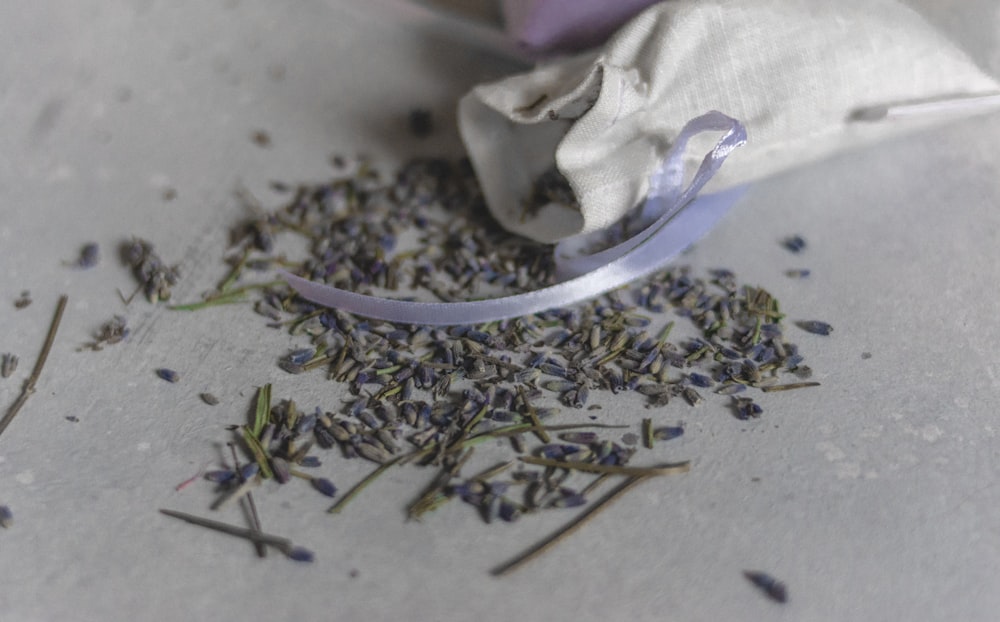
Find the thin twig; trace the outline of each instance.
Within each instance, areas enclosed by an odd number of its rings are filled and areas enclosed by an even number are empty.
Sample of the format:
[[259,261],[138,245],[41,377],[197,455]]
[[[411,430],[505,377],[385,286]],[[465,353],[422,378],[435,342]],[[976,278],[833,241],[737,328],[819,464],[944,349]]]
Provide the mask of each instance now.
[[761,392],[775,392],[791,390],[810,387],[820,386],[820,382],[796,382],[798,383],[793,383],[777,385],[773,385],[761,387]]
[[[250,515],[252,528],[257,532],[261,532],[262,528],[254,500],[251,492],[247,490],[246,498]],[[241,467],[235,447],[233,443],[228,443],[234,461],[234,465],[236,473],[241,473]],[[262,558],[267,556],[266,547],[262,542],[256,541],[255,544],[258,556]],[[241,480],[244,478],[240,475]]]
[[644,481],[651,478],[649,476],[641,476],[631,478],[564,527],[519,556],[493,570],[492,574],[496,576],[502,576],[510,573],[538,557],[578,530],[601,511],[609,506],[611,502]]
[[383,464],[363,479],[356,485],[328,510],[329,513],[337,514],[341,512],[344,507],[366,487],[374,480],[399,462],[401,458],[397,458],[389,462]]
[[35,387],[53,344],[68,299],[67,295],[62,295],[59,299],[56,311],[38,359],[30,377],[26,381],[19,396],[0,422],[0,434],[2,434],[30,396],[35,392]]
[[599,464],[580,461],[564,461],[526,456],[519,459],[526,463],[541,466],[561,468],[593,473],[623,475],[635,477],[665,475],[683,473],[690,470],[690,462],[686,461],[657,467],[635,467]]
[[190,523],[231,535],[247,539],[257,544],[273,546],[287,555],[293,548],[292,543],[289,539],[264,533],[254,530],[240,527],[172,510],[160,508],[160,512],[166,515],[180,519]]

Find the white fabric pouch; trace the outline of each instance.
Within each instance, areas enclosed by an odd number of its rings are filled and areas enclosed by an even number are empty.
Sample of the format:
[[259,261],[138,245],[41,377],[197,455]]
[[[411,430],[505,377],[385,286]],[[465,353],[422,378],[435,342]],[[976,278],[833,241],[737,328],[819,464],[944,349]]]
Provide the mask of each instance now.
[[[650,7],[627,24],[600,50],[553,61],[530,72],[476,87],[459,103],[459,127],[491,212],[507,229],[545,243],[606,229],[645,199],[651,178],[683,126],[691,119],[715,109],[744,123],[749,140],[710,181],[709,191],[727,189],[848,148],[857,147],[939,120],[943,115],[913,115],[905,120],[885,116],[894,106],[992,95],[1000,92],[1000,85],[912,10],[896,0],[838,0],[827,4],[805,0],[670,0]],[[552,203],[536,211],[524,209],[537,177],[554,166],[565,177],[579,205]],[[686,157],[689,169],[695,169],[705,150],[692,147]]]

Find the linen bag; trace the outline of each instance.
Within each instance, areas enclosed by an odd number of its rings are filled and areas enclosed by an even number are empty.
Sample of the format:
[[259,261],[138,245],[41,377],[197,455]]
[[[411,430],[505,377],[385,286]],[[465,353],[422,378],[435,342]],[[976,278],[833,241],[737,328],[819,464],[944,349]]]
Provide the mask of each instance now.
[[[749,133],[747,145],[733,153],[705,190],[730,188],[848,148],[854,148],[932,123],[950,115],[918,114],[904,120],[880,119],[893,105],[997,94],[1000,86],[912,9],[895,0],[839,0],[825,4],[806,0],[671,0],[649,7],[625,25],[599,50],[554,60],[532,71],[473,88],[459,103],[459,128],[492,214],[509,230],[546,243],[606,229],[646,198],[650,179],[680,130],[689,120],[715,109],[742,122]],[[552,203],[535,212],[524,208],[537,178],[554,166],[564,176],[578,203]],[[702,159],[703,150],[690,149],[685,163],[691,170]]]

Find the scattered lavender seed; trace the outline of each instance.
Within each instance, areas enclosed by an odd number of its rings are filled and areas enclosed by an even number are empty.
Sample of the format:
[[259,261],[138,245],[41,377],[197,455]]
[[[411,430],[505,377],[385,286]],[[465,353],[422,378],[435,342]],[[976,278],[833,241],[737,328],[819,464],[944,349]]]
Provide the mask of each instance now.
[[291,479],[290,467],[287,461],[280,457],[276,456],[272,456],[271,461],[271,465],[274,476],[280,485],[286,483]]
[[95,351],[101,351],[104,346],[117,344],[126,340],[130,334],[130,330],[127,326],[127,320],[123,316],[115,315],[112,319],[104,323],[99,330],[94,336],[95,340],[82,346]]
[[684,428],[679,426],[669,426],[655,429],[653,432],[654,439],[665,441],[680,437],[684,434]]
[[711,387],[714,384],[711,378],[705,375],[693,372],[688,375],[689,379],[694,386],[705,388]]
[[15,300],[14,304],[15,308],[19,310],[27,307],[32,303],[32,299],[29,290],[25,290],[21,292],[20,297]]
[[215,483],[224,484],[236,478],[236,473],[231,470],[212,470],[214,471],[209,471],[204,474],[204,478],[207,480]]
[[5,528],[9,528],[13,523],[13,514],[9,507],[5,505],[0,505],[0,527]]
[[829,324],[825,322],[814,320],[807,321],[799,321],[795,324],[807,332],[819,335],[830,335],[834,328]]
[[219,404],[219,400],[213,393],[204,392],[199,394],[199,396],[205,404],[212,406]]
[[299,466],[306,468],[313,468],[320,467],[322,464],[321,460],[315,456],[304,456],[299,463]]
[[171,296],[171,289],[178,282],[180,275],[177,267],[166,266],[155,252],[152,244],[139,238],[135,238],[130,242],[123,244],[121,248],[122,259],[132,268],[133,273],[150,303],[169,300]]
[[156,371],[157,376],[158,376],[162,379],[171,383],[177,383],[180,378],[179,374],[175,371],[165,368],[158,368]]
[[759,571],[744,571],[744,575],[748,580],[765,594],[772,600],[779,603],[786,603],[788,599],[787,590],[785,584],[779,581],[767,573]]
[[323,495],[330,497],[334,497],[337,493],[337,489],[331,481],[325,478],[314,477],[310,480],[314,488]]
[[315,557],[313,552],[307,549],[300,547],[294,547],[287,551],[287,557],[293,561],[305,563],[310,563],[314,561]]
[[251,141],[259,147],[264,148],[270,147],[272,143],[269,133],[263,130],[256,130],[251,133]]
[[260,470],[260,465],[256,462],[249,462],[241,467],[240,472],[240,478],[245,481],[245,480],[249,480],[256,476]]
[[806,248],[807,244],[804,238],[799,235],[794,235],[784,239],[782,243],[785,248],[794,253],[798,253]]
[[[384,465],[416,449],[428,453],[413,465],[430,464],[456,475],[463,440],[503,427],[556,418],[568,406],[585,408],[589,391],[642,391],[656,407],[678,397],[694,404],[779,381],[779,376],[798,372],[802,358],[794,344],[785,343],[777,301],[764,289],[739,285],[731,270],[714,270],[710,279],[698,278],[686,268],[671,268],[629,288],[577,306],[484,325],[443,328],[397,325],[318,307],[299,298],[283,285],[261,291],[256,306],[273,324],[304,340],[277,359],[281,367],[294,373],[317,372],[345,386],[355,397],[334,413],[304,415],[275,406],[270,431],[260,439],[279,479],[285,478],[281,463],[318,467],[320,459],[307,455],[313,444]],[[556,282],[552,249],[503,232],[485,216],[480,192],[469,163],[423,158],[407,164],[396,175],[382,176],[362,157],[353,162],[339,161],[338,179],[313,185],[285,184],[287,206],[269,214],[256,207],[253,219],[238,226],[233,235],[248,249],[268,254],[244,259],[244,270],[277,265],[277,235],[303,234],[309,249],[304,259],[288,258],[302,277],[366,294],[375,289],[409,290],[446,301],[527,292]],[[528,485],[506,489],[507,482],[493,478],[456,485],[446,482],[437,489],[470,503],[488,520],[512,520],[525,511],[583,503],[583,496],[562,487],[564,468],[548,474],[528,468],[510,478]],[[589,432],[567,432],[540,447],[531,431],[509,436],[514,451],[571,461],[624,466],[637,449],[638,435],[623,434],[625,448]],[[548,203],[574,204],[572,190],[553,170],[546,183],[537,183],[527,212]],[[698,332],[695,338],[671,342],[655,315],[672,310]],[[749,400],[733,407],[740,417],[760,416],[760,407]],[[680,436],[681,427],[650,430],[662,439]],[[419,248],[405,248],[407,229],[419,233]],[[721,387],[704,399],[695,389]]]
[[785,273],[789,278],[800,279],[804,279],[809,277],[812,272],[808,269],[788,269]]
[[79,257],[74,264],[77,267],[85,269],[91,268],[97,265],[100,259],[100,254],[99,245],[96,243],[87,243],[81,250]]
[[10,353],[4,353],[0,359],[0,377],[4,378],[8,378],[15,372],[18,365],[19,359],[17,356]]

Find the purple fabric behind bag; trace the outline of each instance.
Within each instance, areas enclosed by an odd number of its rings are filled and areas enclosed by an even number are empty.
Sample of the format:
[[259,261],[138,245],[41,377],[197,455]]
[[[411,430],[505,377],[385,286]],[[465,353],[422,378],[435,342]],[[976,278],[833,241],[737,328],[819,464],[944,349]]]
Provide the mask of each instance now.
[[529,53],[538,55],[579,50],[600,44],[630,18],[659,0],[503,0],[503,10],[507,31],[512,38]]

